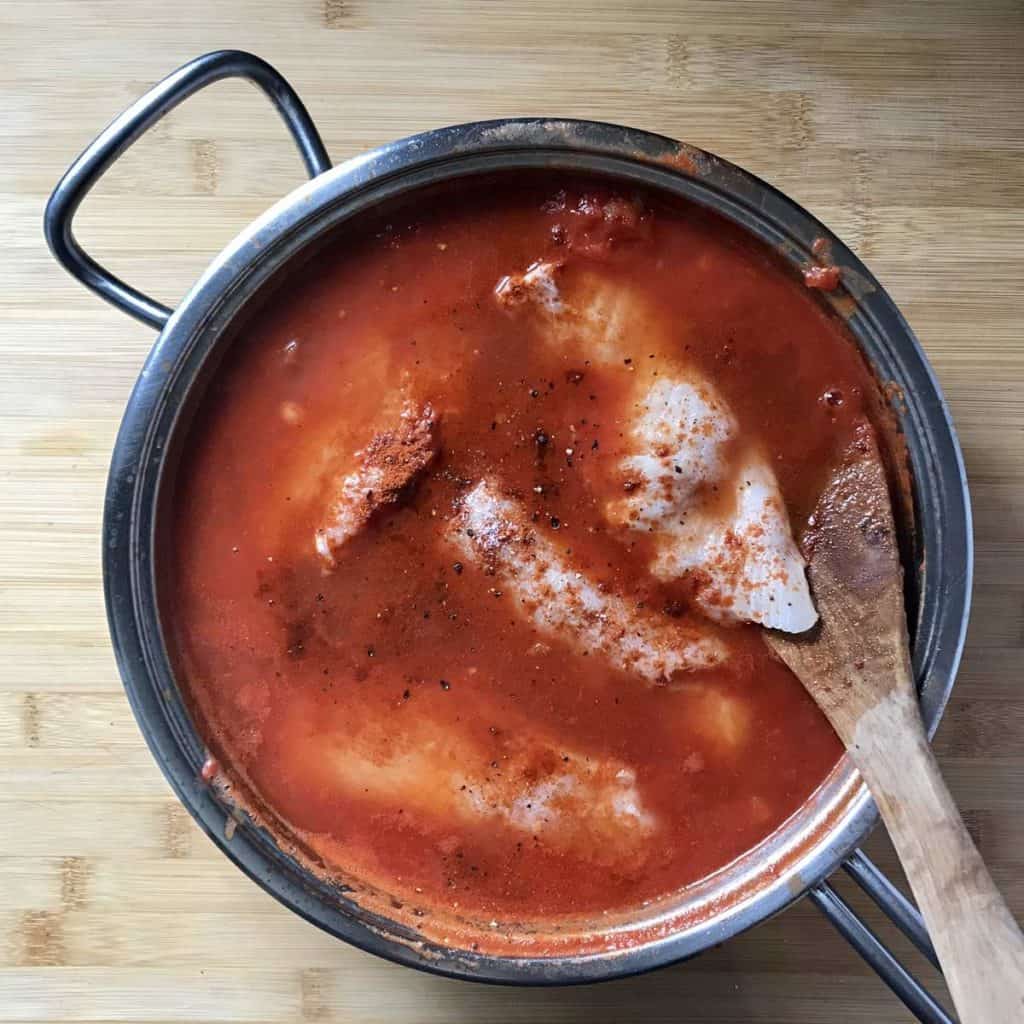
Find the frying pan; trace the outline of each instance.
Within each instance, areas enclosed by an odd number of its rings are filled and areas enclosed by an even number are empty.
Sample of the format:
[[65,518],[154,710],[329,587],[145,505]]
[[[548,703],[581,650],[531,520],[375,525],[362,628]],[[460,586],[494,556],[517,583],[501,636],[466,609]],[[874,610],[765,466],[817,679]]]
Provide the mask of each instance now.
[[[220,51],[197,58],[166,78],[110,124],[78,158],[54,190],[45,214],[45,233],[55,258],[105,300],[160,332],[129,401],[112,456],[103,523],[104,586],[112,641],[129,701],[150,749],[181,802],[228,858],[290,909],[346,942],[403,964],[462,979],[532,985],[590,982],[633,974],[691,957],[766,919],[805,895],[815,902],[923,1022],[950,1019],[829,885],[826,878],[843,866],[933,963],[931,944],[915,907],[856,849],[876,823],[876,811],[857,775],[845,758],[798,812],[767,840],[715,875],[613,927],[605,951],[583,955],[491,956],[432,943],[408,927],[360,905],[352,893],[312,873],[224,794],[200,779],[205,750],[173,674],[158,612],[157,539],[161,508],[174,481],[173,458],[210,371],[232,340],[232,327],[286,274],[328,238],[336,241],[358,215],[425,190],[501,173],[558,172],[595,175],[699,204],[739,225],[799,272],[825,240],[844,285],[821,297],[841,316],[880,381],[887,383],[910,468],[914,531],[905,560],[914,667],[928,734],[934,733],[954,683],[968,616],[972,561],[970,506],[962,459],[946,404],[919,344],[890,297],[856,256],[820,222],[780,192],[725,160],[661,136],[604,123],[543,118],[501,120],[442,128],[394,142],[333,167],[310,116],[288,83],[266,62],[242,51]],[[80,201],[114,160],[164,114],[211,82],[232,77],[248,80],[267,94],[295,140],[310,179],[281,200],[228,243],[173,311],[118,279],[82,250],[71,228]],[[225,824],[241,819],[230,840]]]

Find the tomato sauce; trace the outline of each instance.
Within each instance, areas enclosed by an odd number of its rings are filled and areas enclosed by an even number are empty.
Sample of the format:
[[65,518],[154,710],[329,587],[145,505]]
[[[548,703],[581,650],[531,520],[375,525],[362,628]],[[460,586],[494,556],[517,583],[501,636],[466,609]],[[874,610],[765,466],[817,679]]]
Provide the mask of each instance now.
[[[878,388],[844,328],[792,271],[733,226],[697,208],[591,181],[522,176],[436,195],[365,220],[290,276],[243,328],[211,381],[182,454],[170,513],[162,598],[165,626],[179,677],[215,764],[288,843],[295,843],[331,877],[376,888],[428,934],[447,935],[451,920],[538,928],[640,908],[713,873],[764,839],[802,804],[837,762],[841,744],[798,682],[762,643],[759,626],[725,621],[695,602],[695,572],[667,580],[652,572],[658,531],[626,529],[607,512],[637,486],[622,463],[641,390],[683,371],[711,384],[735,420],[733,447],[754,449],[775,474],[794,535],[799,536],[828,472],[877,401]],[[546,259],[571,283],[586,274],[642,308],[602,356],[574,340],[552,344],[544,324],[495,299],[501,282]],[[498,560],[479,557],[462,509],[483,480],[524,522],[493,539]],[[663,671],[622,655],[637,630],[609,634],[606,623],[624,615],[674,650],[688,638],[714,655]],[[696,486],[708,516],[732,500],[724,483]],[[569,601],[605,603],[586,629],[573,627]],[[548,589],[526,600],[530,558]],[[553,558],[564,574],[551,586]]]

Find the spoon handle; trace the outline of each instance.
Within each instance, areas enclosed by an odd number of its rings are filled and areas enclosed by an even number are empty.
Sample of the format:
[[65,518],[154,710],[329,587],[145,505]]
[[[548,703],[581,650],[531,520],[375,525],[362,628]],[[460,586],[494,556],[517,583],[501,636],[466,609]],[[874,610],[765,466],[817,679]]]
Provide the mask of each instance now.
[[914,697],[901,686],[859,717],[848,743],[849,752],[873,794],[929,930],[962,1024],[1007,1024],[1024,1021],[1024,937],[994,883],[941,776],[926,737]]

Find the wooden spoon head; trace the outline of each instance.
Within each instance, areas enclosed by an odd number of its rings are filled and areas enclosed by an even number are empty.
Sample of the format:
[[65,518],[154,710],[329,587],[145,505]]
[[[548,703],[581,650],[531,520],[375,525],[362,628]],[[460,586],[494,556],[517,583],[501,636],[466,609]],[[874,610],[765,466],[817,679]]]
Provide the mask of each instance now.
[[901,566],[886,475],[872,427],[865,422],[818,501],[803,543],[809,559],[808,578],[821,621],[811,630],[797,637],[770,630],[764,634],[767,643],[793,671],[822,708],[842,738],[849,744],[859,717],[898,687],[913,693],[903,595]]

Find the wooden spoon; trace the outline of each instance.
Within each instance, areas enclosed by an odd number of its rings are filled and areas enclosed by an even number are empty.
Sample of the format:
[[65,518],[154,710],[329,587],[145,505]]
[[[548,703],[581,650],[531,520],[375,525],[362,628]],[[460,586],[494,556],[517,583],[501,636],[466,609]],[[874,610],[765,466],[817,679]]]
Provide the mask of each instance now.
[[808,577],[821,620],[809,633],[794,637],[772,631],[764,634],[769,645],[796,674],[830,720],[875,798],[930,933],[957,1009],[964,1024],[1007,1024],[1024,1021],[1024,938],[992,880],[943,781],[926,738],[911,671],[900,565],[886,476],[872,431],[866,425],[818,502],[805,544],[809,549]]

